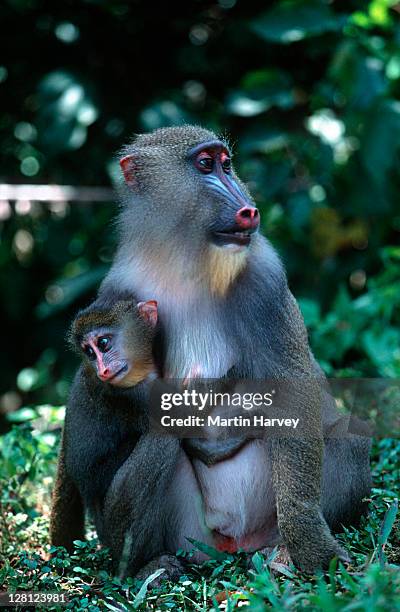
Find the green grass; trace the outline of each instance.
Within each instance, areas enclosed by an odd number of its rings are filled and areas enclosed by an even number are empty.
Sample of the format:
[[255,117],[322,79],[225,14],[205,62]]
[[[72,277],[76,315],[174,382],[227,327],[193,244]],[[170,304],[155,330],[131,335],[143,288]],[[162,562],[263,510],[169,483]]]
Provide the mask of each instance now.
[[256,552],[250,566],[244,554],[216,556],[200,567],[189,562],[187,574],[177,583],[164,582],[160,588],[153,589],[132,579],[122,581],[113,575],[107,550],[100,547],[94,533],[89,533],[88,542],[77,542],[74,553],[69,555],[62,549],[50,549],[48,539],[49,503],[56,463],[61,410],[42,405],[35,409],[25,409],[13,415],[13,421],[20,421],[10,432],[0,438],[1,463],[0,468],[0,590],[66,591],[70,600],[69,608],[75,610],[191,610],[232,610],[243,605],[252,610],[320,610],[326,612],[338,610],[392,611],[400,610],[400,525],[396,516],[400,477],[400,444],[398,440],[384,439],[375,443],[373,453],[374,486],[369,504],[369,516],[361,520],[361,526],[346,528],[338,537],[352,556],[353,564],[349,569],[333,561],[328,572],[312,578],[302,575],[293,568],[282,567],[274,561],[274,554],[267,560]]

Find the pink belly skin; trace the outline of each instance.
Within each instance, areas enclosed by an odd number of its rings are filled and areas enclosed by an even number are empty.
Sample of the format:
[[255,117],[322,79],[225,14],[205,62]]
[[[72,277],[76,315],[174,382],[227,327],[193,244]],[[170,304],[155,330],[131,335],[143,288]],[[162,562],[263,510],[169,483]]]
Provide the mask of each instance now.
[[278,543],[278,538],[271,538],[272,534],[267,531],[269,530],[260,530],[256,532],[237,539],[227,536],[225,536],[217,532],[213,532],[214,547],[221,552],[234,553],[241,549],[247,552],[253,552],[267,546],[272,546]]
[[197,459],[193,464],[203,499],[205,524],[211,530],[214,544],[217,549],[232,552],[240,548],[250,551],[269,546],[275,546],[279,541],[276,517],[275,497],[273,493],[270,467],[264,442],[252,440],[233,457],[209,467]]
[[[250,552],[266,547],[273,547],[281,542],[277,526],[275,500],[272,490],[272,480],[264,445],[256,441],[251,441],[233,457],[210,467],[196,459],[192,463],[183,451],[175,477],[172,481],[168,497],[167,523],[169,527],[165,544],[166,550],[174,553],[179,548],[188,551],[194,550],[187,538],[197,540],[224,552],[232,553],[240,549]],[[200,563],[209,557],[205,554],[197,550],[192,557],[193,561]]]

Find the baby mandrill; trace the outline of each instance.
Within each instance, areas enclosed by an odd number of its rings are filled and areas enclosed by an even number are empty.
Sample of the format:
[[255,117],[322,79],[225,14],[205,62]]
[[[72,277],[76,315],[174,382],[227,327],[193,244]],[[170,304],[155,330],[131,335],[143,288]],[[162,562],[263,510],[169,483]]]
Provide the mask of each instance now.
[[53,545],[73,549],[73,540],[84,539],[84,512],[88,509],[94,520],[97,528],[101,533],[102,509],[105,494],[116,472],[132,451],[147,426],[146,410],[147,404],[146,381],[156,378],[158,369],[153,356],[153,342],[157,326],[158,314],[156,301],[134,303],[127,300],[108,305],[96,302],[78,313],[71,327],[69,341],[82,358],[82,364],[77,373],[69,397],[53,496],[50,529],[50,538]]

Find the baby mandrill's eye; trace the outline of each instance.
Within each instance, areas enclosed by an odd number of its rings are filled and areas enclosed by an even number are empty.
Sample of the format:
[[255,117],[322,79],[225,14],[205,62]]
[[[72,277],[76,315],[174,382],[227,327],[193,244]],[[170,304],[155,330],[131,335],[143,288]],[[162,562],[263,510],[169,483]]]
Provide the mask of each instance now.
[[97,344],[98,349],[99,347],[100,352],[104,353],[108,351],[111,347],[111,338],[108,336],[103,336],[98,339]]

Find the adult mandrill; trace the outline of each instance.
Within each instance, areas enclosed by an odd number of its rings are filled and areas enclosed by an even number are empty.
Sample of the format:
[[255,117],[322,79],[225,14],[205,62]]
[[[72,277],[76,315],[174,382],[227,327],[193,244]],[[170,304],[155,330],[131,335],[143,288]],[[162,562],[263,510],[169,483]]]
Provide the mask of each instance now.
[[[157,508],[164,504],[163,534],[150,545],[152,555],[187,547],[186,537],[202,539],[228,551],[240,547],[252,550],[284,542],[295,564],[307,572],[326,565],[334,555],[348,559],[329,529],[357,515],[370,486],[369,439],[349,434],[337,439],[322,436],[338,420],[332,400],[319,384],[323,376],[311,355],[303,319],[288,287],[282,264],[269,242],[258,233],[260,216],[250,195],[234,171],[228,144],[208,130],[193,126],[160,129],[137,137],[125,148],[120,162],[125,180],[122,209],[119,220],[119,246],[114,263],[101,288],[99,299],[118,299],[118,293],[127,291],[142,301],[157,300],[164,333],[165,374],[186,380],[193,373],[204,378],[290,379],[293,405],[312,433],[306,438],[272,438],[267,441],[251,440],[230,458],[209,466],[189,440],[179,452],[174,476],[164,492],[157,491]],[[142,439],[140,469],[136,467],[135,450],[116,474],[107,494],[104,511],[104,529],[116,558],[121,554],[124,541],[130,542],[129,567],[138,568],[135,540],[138,535],[138,517],[149,511],[154,490],[151,462],[161,461],[149,444],[148,455]],[[140,504],[133,492],[142,491]],[[190,503],[200,497],[201,504]]]

